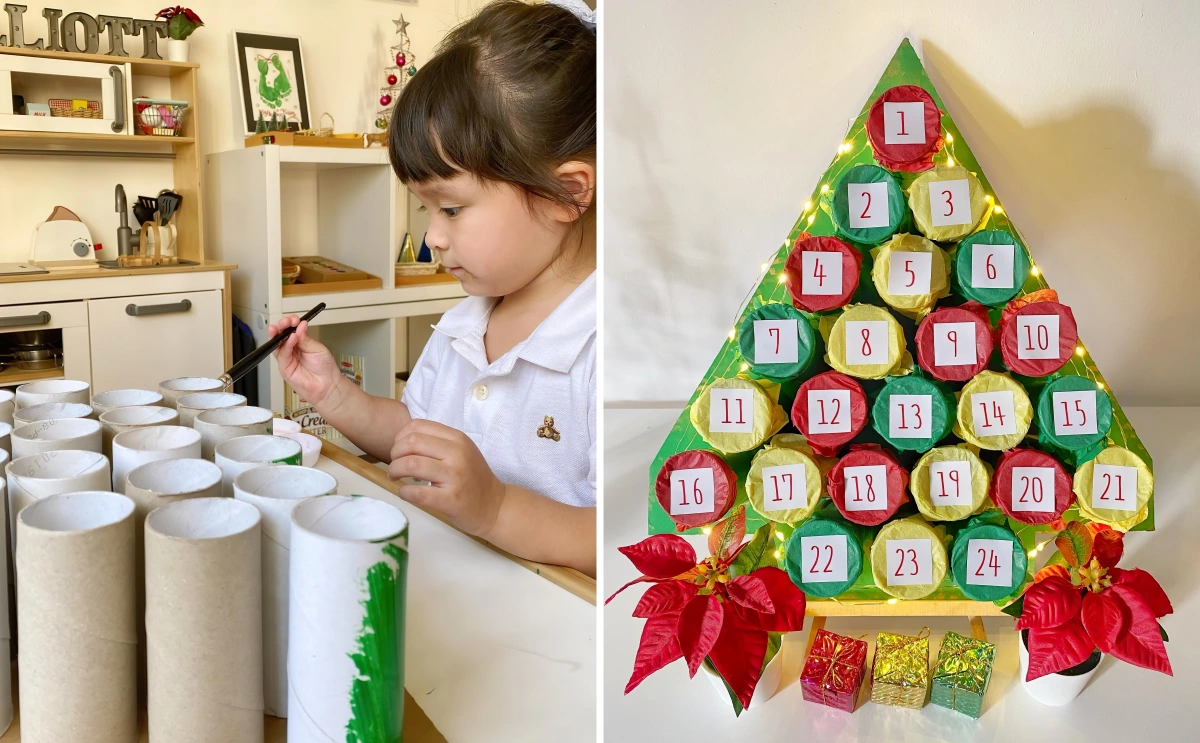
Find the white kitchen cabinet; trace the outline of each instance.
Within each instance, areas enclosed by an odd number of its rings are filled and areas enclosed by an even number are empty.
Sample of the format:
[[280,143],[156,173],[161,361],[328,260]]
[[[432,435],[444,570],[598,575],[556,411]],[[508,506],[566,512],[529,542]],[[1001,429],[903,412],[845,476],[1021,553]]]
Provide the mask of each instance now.
[[90,357],[87,301],[66,301],[31,304],[0,306],[0,334],[15,333],[26,331],[42,331],[51,336],[50,340],[57,346],[61,344],[63,355],[63,375],[67,378],[87,381],[90,376]]
[[[113,135],[133,135],[132,106],[131,65],[12,55],[0,55],[0,130],[10,130]],[[12,95],[21,95],[29,102],[42,102],[48,98],[95,100],[100,103],[102,119],[20,115],[12,109]]]

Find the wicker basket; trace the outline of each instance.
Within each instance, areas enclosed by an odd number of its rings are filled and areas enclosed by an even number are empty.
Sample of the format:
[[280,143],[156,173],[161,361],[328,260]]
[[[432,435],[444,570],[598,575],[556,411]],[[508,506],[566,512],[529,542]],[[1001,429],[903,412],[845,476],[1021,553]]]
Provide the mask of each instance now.
[[135,107],[135,122],[138,134],[154,136],[181,136],[188,107],[187,102],[163,99],[147,98],[135,98],[133,102]]
[[58,117],[92,119],[103,119],[103,114],[100,101],[86,101],[86,107],[77,107],[72,99],[50,99],[48,103],[52,117]]
[[294,284],[301,274],[301,270],[300,266],[285,259],[282,262],[282,284],[287,285]]

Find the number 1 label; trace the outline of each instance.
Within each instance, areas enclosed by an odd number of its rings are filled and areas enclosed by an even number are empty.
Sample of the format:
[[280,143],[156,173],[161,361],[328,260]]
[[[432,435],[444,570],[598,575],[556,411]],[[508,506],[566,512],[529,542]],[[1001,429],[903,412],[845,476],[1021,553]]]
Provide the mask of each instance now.
[[929,489],[932,506],[937,507],[970,506],[972,502],[972,483],[970,462],[954,460],[948,461],[932,461],[929,465],[929,474],[930,480]]
[[806,583],[823,582],[842,582],[847,580],[847,540],[844,534],[824,536],[801,537],[802,567],[802,581]]
[[951,180],[932,181],[928,184],[932,226],[946,226],[968,224],[972,224],[971,207],[969,193],[969,185],[967,179],[955,179]]
[[847,321],[845,325],[846,341],[846,359],[848,364],[855,365],[884,364],[888,362],[889,342],[887,321]]
[[1094,465],[1092,487],[1092,508],[1097,509],[1106,509],[1130,511],[1137,511],[1137,468],[1130,466],[1108,465],[1098,463]]
[[1055,482],[1055,469],[1048,467],[1014,467],[1012,471],[1011,492],[1011,507],[1014,512],[1054,512],[1056,503]]
[[755,340],[755,364],[780,363],[796,363],[798,359],[798,327],[796,319],[785,319],[783,320],[755,320],[753,324]]
[[926,144],[925,117],[925,105],[923,101],[913,102],[884,102],[883,106],[884,144]]
[[1016,424],[1013,394],[1010,390],[987,393],[972,393],[970,401],[974,434],[978,437],[1012,434],[1016,432]]
[[887,183],[883,182],[860,184],[852,183],[848,184],[848,206],[850,227],[855,229],[866,228],[888,227],[890,222]]
[[888,504],[887,489],[887,469],[885,465],[845,466],[843,473],[845,484],[845,505],[847,511],[863,511],[886,510]]
[[971,322],[945,323],[935,322],[933,326],[934,346],[934,363],[939,366],[972,365],[976,363],[976,324]]
[[932,583],[932,548],[930,539],[899,539],[895,540],[887,540],[885,546],[887,554],[887,585],[928,585]]
[[712,388],[710,392],[710,412],[709,431],[716,433],[753,433],[753,391],[748,389],[728,388]]
[[801,295],[838,295],[842,293],[842,265],[843,257],[840,252],[820,251],[802,251],[801,256]]
[[891,438],[916,438],[923,439],[931,437],[932,395],[902,395],[896,394],[889,397],[889,434]]
[[1014,262],[1015,246],[1011,244],[986,245],[977,243],[972,248],[971,257],[972,261],[971,284],[977,288],[1013,289],[1014,281]]
[[890,253],[889,272],[888,293],[896,296],[919,295],[929,294],[930,290],[932,254],[923,252],[898,251]]
[[1012,567],[1013,545],[1007,540],[983,539],[969,539],[966,580],[967,584],[1006,587],[1012,585]]
[[712,468],[694,468],[696,469],[673,470],[670,474],[671,495],[670,504],[670,515],[711,513],[715,510],[714,483]]
[[850,433],[852,429],[850,401],[850,390],[808,390],[808,434]]
[[1018,359],[1059,359],[1059,316],[1055,314],[1050,315],[1018,315],[1017,320]]
[[1098,432],[1096,417],[1097,394],[1095,390],[1053,392],[1054,427],[1056,435],[1071,435],[1094,434]]
[[768,511],[777,511],[804,507],[807,503],[806,467],[802,462],[797,464],[763,467],[762,472],[762,479],[764,487],[764,509]]

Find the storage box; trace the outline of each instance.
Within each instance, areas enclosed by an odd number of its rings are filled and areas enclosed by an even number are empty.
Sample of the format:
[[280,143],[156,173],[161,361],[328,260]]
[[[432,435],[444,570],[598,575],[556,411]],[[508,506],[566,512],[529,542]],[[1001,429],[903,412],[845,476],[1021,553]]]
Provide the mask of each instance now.
[[924,630],[919,636],[915,637],[882,632],[878,634],[873,665],[871,700],[876,703],[920,709],[924,704],[929,691],[930,680],[928,630]]

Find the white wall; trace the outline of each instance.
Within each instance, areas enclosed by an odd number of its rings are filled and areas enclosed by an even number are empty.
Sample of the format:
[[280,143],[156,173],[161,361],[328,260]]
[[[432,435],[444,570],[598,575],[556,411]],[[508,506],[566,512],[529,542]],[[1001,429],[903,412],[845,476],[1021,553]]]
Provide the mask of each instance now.
[[[397,38],[392,20],[404,14],[418,65],[430,58],[434,47],[448,30],[483,5],[486,0],[270,0],[193,0],[191,6],[207,24],[192,35],[191,60],[200,63],[201,146],[204,153],[244,146],[232,49],[233,29],[301,37],[310,111],[314,122],[326,111],[335,116],[337,132],[372,130],[388,48]],[[115,257],[118,216],[114,211],[113,186],[123,182],[132,203],[138,194],[153,195],[172,184],[170,161],[86,158],[50,158],[0,155],[0,262],[26,259],[32,231],[59,203],[75,211],[88,226],[94,240],[105,245],[102,258]],[[165,4],[128,0],[91,0],[87,2],[52,3],[48,6],[71,11],[150,18]],[[29,2],[25,17],[28,37],[45,36],[44,4]],[[131,55],[141,55],[141,38],[125,40]],[[7,16],[0,10],[0,22],[7,36]],[[107,51],[107,41],[101,37],[101,51]]]
[[1195,76],[1200,68],[1200,3],[1102,0],[1063,2],[731,2],[727,0],[605,0],[605,394],[608,401],[686,401],[723,342],[764,260],[780,245],[902,38],[910,36],[935,86],[1047,277],[1079,321],[1081,337],[1123,405],[1200,405],[1200,257],[1200,99]]

